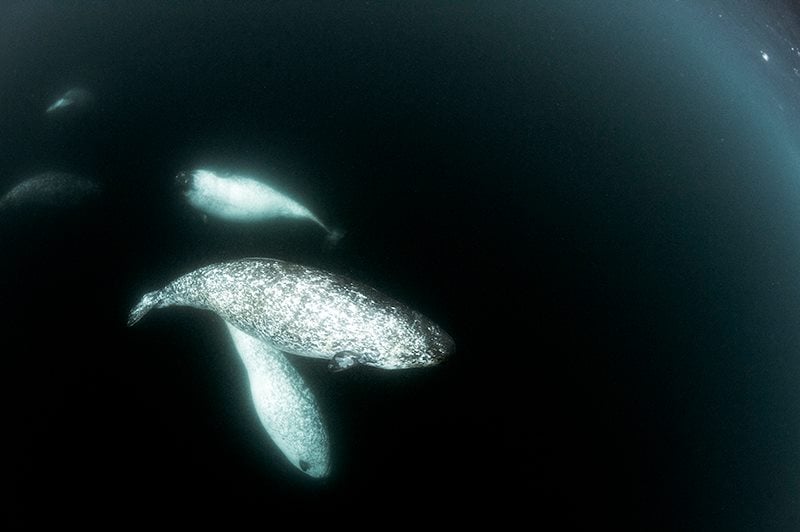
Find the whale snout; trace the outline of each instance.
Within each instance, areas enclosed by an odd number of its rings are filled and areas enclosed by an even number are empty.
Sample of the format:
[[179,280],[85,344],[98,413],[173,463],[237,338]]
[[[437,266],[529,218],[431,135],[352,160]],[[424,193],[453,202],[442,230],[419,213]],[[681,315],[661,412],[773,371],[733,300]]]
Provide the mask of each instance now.
[[438,364],[455,352],[456,347],[455,342],[451,336],[437,326],[434,326],[430,332],[429,330],[429,350],[433,364]]
[[436,324],[418,314],[418,322],[419,330],[422,334],[424,345],[423,351],[421,352],[416,365],[421,367],[439,364],[455,352],[456,347],[455,342],[452,337]]
[[414,321],[414,327],[420,341],[412,356],[413,362],[410,366],[419,367],[432,366],[440,363],[454,353],[456,348],[455,342],[451,336],[435,323],[417,311],[413,311]]

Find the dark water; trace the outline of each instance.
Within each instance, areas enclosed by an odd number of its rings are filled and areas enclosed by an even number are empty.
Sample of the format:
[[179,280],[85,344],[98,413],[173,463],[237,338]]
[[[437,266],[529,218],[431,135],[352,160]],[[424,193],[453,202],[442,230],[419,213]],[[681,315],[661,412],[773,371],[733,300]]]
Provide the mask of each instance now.
[[[681,2],[275,2],[83,2],[6,2],[0,10],[0,180],[4,191],[26,176],[48,170],[73,172],[102,182],[105,198],[80,209],[33,208],[6,213],[0,227],[3,354],[4,513],[13,524],[144,523],[278,526],[277,516],[342,526],[357,522],[373,527],[402,517],[423,525],[427,515],[459,522],[481,516],[547,530],[581,526],[679,530],[796,530],[800,523],[800,300],[798,97],[797,18],[788,5],[723,0],[693,7]],[[262,430],[249,399],[245,375],[222,323],[208,312],[176,308],[154,312],[133,329],[124,327],[128,310],[143,293],[205,263],[246,256],[273,256],[335,270],[375,286],[434,318],[457,340],[458,352],[436,368],[391,372],[366,368],[330,375],[319,361],[293,358],[321,404],[332,438],[333,472],[323,482],[307,478],[291,467]],[[206,164],[272,174],[280,185],[348,235],[334,251],[324,251],[320,231],[309,224],[286,222],[247,227],[199,219],[178,197],[172,179],[179,171]],[[45,117],[44,108],[71,86],[87,87],[96,100],[80,112]]]

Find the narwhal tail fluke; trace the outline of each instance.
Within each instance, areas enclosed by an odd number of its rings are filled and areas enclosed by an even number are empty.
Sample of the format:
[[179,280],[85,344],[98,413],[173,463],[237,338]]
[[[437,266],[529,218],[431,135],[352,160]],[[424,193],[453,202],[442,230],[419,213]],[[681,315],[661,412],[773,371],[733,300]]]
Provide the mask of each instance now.
[[325,240],[325,245],[326,249],[330,249],[336,246],[339,242],[345,235],[345,231],[337,229],[326,229],[327,233]]
[[330,249],[336,246],[341,239],[345,236],[345,231],[338,229],[329,227],[313,214],[309,216],[316,224],[324,230],[326,234],[325,239],[325,249]]
[[139,303],[132,308],[129,314],[127,325],[132,326],[137,323],[140,319],[152,309],[159,307],[163,300],[162,291],[158,289],[158,291],[149,292],[144,295]]

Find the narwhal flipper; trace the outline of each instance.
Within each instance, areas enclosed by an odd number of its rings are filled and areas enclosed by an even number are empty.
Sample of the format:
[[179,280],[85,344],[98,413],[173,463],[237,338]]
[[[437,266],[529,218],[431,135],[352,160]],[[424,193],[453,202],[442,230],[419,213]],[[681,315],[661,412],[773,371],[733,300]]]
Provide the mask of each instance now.
[[322,420],[319,408],[313,395],[297,371],[282,352],[226,322],[236,348],[247,370],[253,402],[257,413],[264,428],[279,448],[295,467],[313,477],[325,477],[330,468],[330,454],[328,434]]
[[351,351],[342,351],[335,354],[328,362],[328,369],[333,372],[343,371],[359,365],[367,364],[371,359],[370,357]]

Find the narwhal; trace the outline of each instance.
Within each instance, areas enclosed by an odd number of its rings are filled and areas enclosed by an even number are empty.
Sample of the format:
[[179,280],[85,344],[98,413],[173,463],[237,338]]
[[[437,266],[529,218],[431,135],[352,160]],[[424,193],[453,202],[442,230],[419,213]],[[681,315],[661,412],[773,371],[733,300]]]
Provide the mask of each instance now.
[[188,203],[205,214],[229,221],[244,222],[256,222],[279,218],[292,218],[309,220],[321,227],[327,235],[326,239],[329,245],[335,245],[342,237],[344,233],[325,224],[305,206],[261,180],[249,176],[226,174],[222,174],[206,169],[180,172],[176,177],[177,183],[182,189]]
[[50,171],[41,173],[23,180],[15,185],[0,198],[0,209],[30,205],[37,205],[57,207],[62,206],[67,207],[79,205],[85,200],[98,195],[100,191],[99,184],[87,178],[63,172]]
[[53,102],[46,110],[46,114],[55,114],[69,109],[73,109],[88,106],[93,100],[93,95],[88,90],[81,88],[74,88],[67,91]]
[[128,326],[133,325],[152,309],[179,305],[211,310],[241,331],[285,353],[328,360],[330,369],[341,370],[357,365],[364,365],[387,369],[415,368],[438,364],[456,350],[454,340],[435,323],[415,310],[370,287],[343,276],[320,269],[271,258],[252,258],[212,264],[183,275],[161,289],[145,294],[129,313]]
[[258,416],[264,428],[278,447],[293,465],[308,475],[317,478],[326,476],[330,469],[330,454],[329,439],[316,399],[298,372],[280,351],[240,330],[230,323],[226,323],[231,337],[247,371],[252,399]]

